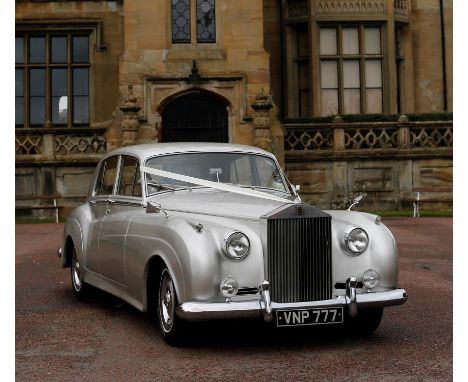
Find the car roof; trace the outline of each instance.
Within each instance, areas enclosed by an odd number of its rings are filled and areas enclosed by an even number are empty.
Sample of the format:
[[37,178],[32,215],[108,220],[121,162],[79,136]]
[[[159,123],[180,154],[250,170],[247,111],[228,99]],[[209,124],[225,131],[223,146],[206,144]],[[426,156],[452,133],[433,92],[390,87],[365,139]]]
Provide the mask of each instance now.
[[113,155],[129,155],[138,157],[142,161],[150,157],[159,155],[195,152],[239,152],[259,154],[273,156],[270,152],[258,148],[253,146],[246,145],[222,143],[190,142],[176,142],[172,143],[156,143],[127,146],[116,149],[108,153],[103,159]]

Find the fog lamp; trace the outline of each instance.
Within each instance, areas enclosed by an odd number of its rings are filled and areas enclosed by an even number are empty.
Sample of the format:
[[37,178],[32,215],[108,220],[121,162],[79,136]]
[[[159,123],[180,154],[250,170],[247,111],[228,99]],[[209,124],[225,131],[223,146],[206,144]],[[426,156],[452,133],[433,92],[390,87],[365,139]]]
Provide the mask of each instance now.
[[223,296],[229,299],[230,298],[236,295],[238,291],[238,283],[235,279],[230,276],[228,276],[221,281],[220,285],[220,289]]
[[378,272],[376,270],[372,269],[368,269],[363,273],[363,277],[362,282],[365,288],[369,289],[373,289],[378,285],[380,280],[380,276]]

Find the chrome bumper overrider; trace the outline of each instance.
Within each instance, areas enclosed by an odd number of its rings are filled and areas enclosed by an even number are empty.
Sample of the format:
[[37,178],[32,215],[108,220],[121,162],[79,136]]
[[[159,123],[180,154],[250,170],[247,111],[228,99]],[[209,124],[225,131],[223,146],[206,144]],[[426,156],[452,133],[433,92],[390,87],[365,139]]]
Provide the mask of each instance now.
[[402,304],[406,302],[407,298],[407,292],[403,289],[396,289],[382,292],[356,293],[356,279],[352,277],[346,281],[346,295],[337,297],[329,300],[307,302],[291,303],[278,303],[272,302],[270,298],[269,283],[265,280],[260,287],[261,299],[241,302],[208,303],[190,302],[183,303],[177,307],[177,315],[184,319],[193,321],[198,320],[230,318],[243,318],[262,317],[267,322],[272,322],[274,311],[281,309],[298,309],[342,306],[346,308],[349,316],[354,317],[359,309],[380,308]]

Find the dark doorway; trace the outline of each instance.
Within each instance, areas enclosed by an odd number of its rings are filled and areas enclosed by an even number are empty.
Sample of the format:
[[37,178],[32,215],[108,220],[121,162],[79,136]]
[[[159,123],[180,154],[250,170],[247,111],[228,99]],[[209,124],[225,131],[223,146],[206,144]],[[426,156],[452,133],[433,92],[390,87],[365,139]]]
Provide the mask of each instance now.
[[215,96],[210,93],[198,90],[195,90],[179,96],[170,101],[164,108],[162,114],[162,133],[161,142],[228,142],[229,138],[228,133],[228,115],[226,102],[222,99]]

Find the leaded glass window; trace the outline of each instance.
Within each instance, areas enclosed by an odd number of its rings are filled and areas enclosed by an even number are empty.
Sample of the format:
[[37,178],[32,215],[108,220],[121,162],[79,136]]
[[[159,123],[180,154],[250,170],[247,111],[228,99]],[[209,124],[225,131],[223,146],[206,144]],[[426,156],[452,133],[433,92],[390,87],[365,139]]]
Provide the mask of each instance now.
[[191,43],[191,21],[190,0],[172,0],[172,43]]
[[212,43],[216,42],[215,17],[215,0],[196,0],[196,6],[197,28],[197,43]]
[[325,116],[338,114],[383,113],[383,77],[382,70],[383,58],[380,27],[363,25],[353,26],[325,26],[320,29],[320,64],[321,86],[321,114]]
[[56,127],[89,126],[89,72],[90,68],[89,57],[89,35],[63,33],[59,34],[49,33],[36,34],[32,33],[18,33],[15,40],[16,45],[15,64],[15,121],[16,127],[43,127],[49,121]]
[[[174,44],[207,43],[216,43],[215,0],[171,0],[172,24],[172,41]],[[192,24],[192,19],[195,20]]]

